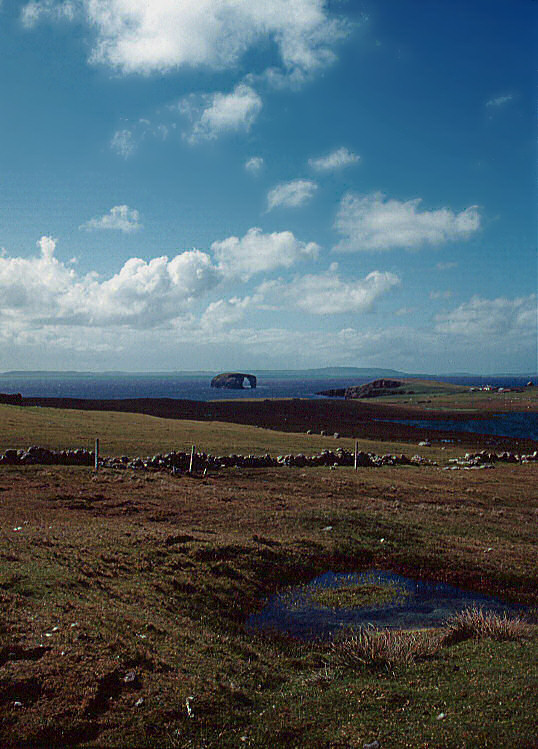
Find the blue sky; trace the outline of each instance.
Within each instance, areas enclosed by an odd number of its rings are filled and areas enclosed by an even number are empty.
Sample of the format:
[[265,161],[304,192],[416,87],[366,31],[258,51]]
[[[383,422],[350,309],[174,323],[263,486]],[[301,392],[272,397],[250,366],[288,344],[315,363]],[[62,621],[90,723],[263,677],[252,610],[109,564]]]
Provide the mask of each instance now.
[[535,100],[536,3],[531,0],[346,0],[273,0],[269,3],[241,0],[41,0],[30,3],[0,0],[0,83],[2,94],[0,139],[0,369],[165,370],[295,368],[335,365],[382,366],[416,372],[525,372],[537,369],[536,151]]

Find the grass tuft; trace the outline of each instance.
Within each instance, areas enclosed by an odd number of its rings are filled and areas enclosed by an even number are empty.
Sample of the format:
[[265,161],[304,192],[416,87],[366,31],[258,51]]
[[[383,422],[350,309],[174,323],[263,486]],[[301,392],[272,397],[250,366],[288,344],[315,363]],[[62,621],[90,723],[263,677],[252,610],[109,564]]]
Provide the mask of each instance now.
[[513,618],[476,608],[470,608],[456,614],[449,619],[447,623],[448,630],[443,639],[443,644],[448,645],[456,644],[466,640],[488,638],[498,641],[504,641],[525,639],[530,636],[531,631],[529,623],[518,617]]
[[412,665],[416,660],[433,656],[438,652],[441,644],[439,635],[435,632],[429,630],[409,632],[403,632],[388,630],[379,630],[369,627],[354,631],[351,635],[333,643],[331,650],[331,664],[342,668],[358,669],[385,670],[391,672],[398,667]]

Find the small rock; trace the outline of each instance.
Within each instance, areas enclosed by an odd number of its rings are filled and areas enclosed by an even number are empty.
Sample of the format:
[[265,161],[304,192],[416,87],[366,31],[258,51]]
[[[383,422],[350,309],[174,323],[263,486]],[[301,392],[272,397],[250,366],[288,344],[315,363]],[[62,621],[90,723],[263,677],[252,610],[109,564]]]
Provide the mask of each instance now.
[[446,714],[442,712],[437,715],[437,720],[441,720],[445,718],[446,716]]
[[144,700],[141,696],[135,703],[135,707],[138,707],[142,705],[144,701]]
[[321,529],[323,532],[327,532],[332,530],[333,528],[333,526],[327,526]]
[[381,745],[379,741],[377,740],[372,741],[374,742],[366,743],[363,745],[363,749],[380,749]]

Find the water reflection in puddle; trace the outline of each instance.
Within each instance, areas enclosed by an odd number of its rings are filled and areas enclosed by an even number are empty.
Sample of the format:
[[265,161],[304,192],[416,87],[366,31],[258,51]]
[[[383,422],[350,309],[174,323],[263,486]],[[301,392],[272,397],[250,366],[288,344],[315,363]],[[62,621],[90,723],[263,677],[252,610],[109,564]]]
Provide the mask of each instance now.
[[[307,584],[286,590],[272,597],[262,611],[249,617],[247,626],[258,629],[277,630],[305,639],[330,636],[343,627],[356,627],[372,625],[379,628],[406,629],[441,626],[449,616],[466,608],[475,607],[499,613],[520,614],[526,607],[515,604],[508,604],[487,595],[465,591],[443,583],[421,581],[384,571],[371,569],[358,573],[336,573],[328,571]],[[319,603],[315,598],[321,591],[359,584],[389,586],[397,590],[397,595],[388,603],[371,604],[354,608],[333,608]]]

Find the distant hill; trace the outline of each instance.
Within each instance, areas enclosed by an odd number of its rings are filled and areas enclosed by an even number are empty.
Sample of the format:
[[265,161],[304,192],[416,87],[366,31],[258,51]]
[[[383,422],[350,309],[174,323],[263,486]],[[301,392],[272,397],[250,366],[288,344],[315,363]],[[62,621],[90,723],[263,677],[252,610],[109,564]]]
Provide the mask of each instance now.
[[[346,366],[334,366],[308,369],[268,370],[245,368],[238,369],[251,372],[262,378],[267,377],[279,379],[296,379],[365,378],[374,379],[386,377],[391,378],[416,378],[424,380],[437,380],[448,378],[464,377],[479,380],[489,380],[498,377],[517,377],[533,379],[537,377],[538,372],[518,373],[477,374],[464,372],[437,374],[421,373],[411,373],[389,368],[366,368]],[[120,370],[104,371],[13,370],[0,373],[0,377],[57,378],[98,378],[114,376],[133,377],[191,378],[207,377],[211,378],[218,372],[214,370],[193,370],[133,372]]]

